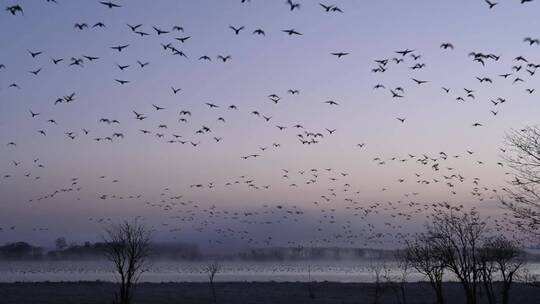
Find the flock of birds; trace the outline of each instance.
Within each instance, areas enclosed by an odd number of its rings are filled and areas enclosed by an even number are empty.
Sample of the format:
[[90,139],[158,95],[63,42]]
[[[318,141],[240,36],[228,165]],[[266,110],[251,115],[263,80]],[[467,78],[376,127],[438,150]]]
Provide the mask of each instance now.
[[[483,178],[462,174],[457,161],[464,160],[470,166],[496,166],[507,169],[502,162],[487,163],[474,151],[465,148],[460,151],[413,152],[403,155],[367,154],[375,166],[406,167],[411,173],[396,177],[378,189],[381,193],[407,184],[401,199],[389,201],[365,200],[359,184],[348,170],[323,166],[312,168],[275,168],[274,177],[281,182],[269,184],[254,178],[250,172],[253,161],[282,148],[284,138],[294,137],[299,148],[321,144],[341,130],[331,127],[313,128],[302,122],[286,123],[269,113],[240,105],[207,101],[202,103],[206,111],[203,115],[189,108],[171,108],[156,101],[141,109],[128,109],[124,113],[94,117],[95,124],[57,132],[62,126],[62,119],[53,117],[56,108],[77,103],[82,96],[77,92],[67,91],[40,109],[28,108],[27,119],[42,126],[27,136],[45,137],[62,136],[70,142],[90,141],[96,144],[120,144],[127,137],[153,137],[163,144],[180,145],[195,149],[217,149],[215,145],[226,145],[227,139],[219,134],[224,132],[231,117],[239,113],[260,123],[261,128],[271,128],[279,131],[281,136],[253,146],[253,150],[237,157],[246,164],[246,174],[218,181],[211,179],[186,184],[184,189],[163,185],[158,193],[126,193],[122,190],[86,194],[83,189],[101,183],[120,184],[121,180],[106,175],[96,176],[93,181],[73,176],[62,186],[27,200],[29,208],[36,204],[46,204],[60,197],[64,199],[105,201],[111,205],[123,200],[155,210],[163,216],[155,229],[179,238],[205,233],[209,243],[218,245],[239,241],[254,246],[271,246],[284,243],[280,227],[304,227],[309,236],[302,239],[287,239],[286,244],[290,246],[345,244],[359,246],[376,246],[400,243],[410,235],[408,225],[415,225],[441,210],[466,210],[467,206],[445,202],[428,202],[421,199],[421,191],[435,188],[450,198],[465,192],[479,203],[496,201],[505,189],[484,183]],[[505,68],[505,72],[497,75],[476,75],[470,87],[456,88],[435,83],[418,75],[429,63],[419,49],[388,50],[387,55],[372,59],[371,74],[382,79],[373,84],[373,93],[395,101],[407,98],[408,89],[439,86],[442,95],[461,104],[485,98],[477,93],[477,87],[502,82],[517,86],[529,94],[535,94],[533,77],[540,65],[523,56],[507,57],[489,52],[475,51],[468,54],[470,65],[477,67],[497,65]],[[112,25],[97,21],[92,23],[80,22],[69,25],[76,31],[105,30],[115,27],[123,28],[126,34],[142,40],[149,36],[161,38],[162,56],[176,56],[207,63],[231,64],[240,59],[231,54],[188,54],[181,49],[183,45],[196,42],[182,25],[161,26],[124,22]],[[134,69],[147,69],[153,62],[141,59],[131,63],[117,63],[133,46],[133,42],[104,46],[117,61],[102,55],[88,54],[62,57],[47,53],[39,47],[23,50],[39,67],[28,71],[28,77],[37,78],[47,69],[76,68],[84,69],[96,62],[106,61],[115,66],[121,76],[109,76],[111,84],[126,87],[138,85],[129,77]],[[286,203],[264,203],[260,205],[237,207],[191,199],[194,193],[233,190],[239,193],[254,191],[270,192],[277,188],[288,188],[307,193],[319,191],[312,186],[322,184],[324,189],[309,206]],[[46,161],[37,157],[33,159],[14,159],[0,167],[0,184],[8,185],[23,180],[40,181],[55,173]],[[287,0],[282,8],[293,13],[309,5],[319,6],[322,13],[347,14],[346,8],[334,4]],[[305,89],[292,87],[282,91],[260,94],[271,104],[279,106],[286,100],[297,98]],[[528,241],[511,222],[511,218],[503,216],[491,220],[494,230],[512,233],[515,237]],[[233,36],[249,34],[264,37],[268,34],[267,29],[257,28],[248,29],[249,25],[230,25],[228,29]],[[486,101],[486,110],[494,117],[503,111],[505,103],[511,102],[507,97],[498,96]],[[49,233],[50,227],[38,227],[27,224],[0,226],[0,234],[30,227],[35,232]],[[400,87],[384,83],[383,77],[396,71],[410,75]],[[14,4],[5,8],[10,18],[25,18],[24,4]],[[112,10],[121,10],[130,3],[119,1],[96,1],[95,5]],[[276,31],[289,38],[302,39],[305,31],[284,27]],[[33,89],[17,82],[2,84],[2,90],[15,90],[20,94]],[[116,219],[103,210],[103,216],[90,216],[88,220],[99,225],[112,222]],[[24,149],[24,144],[1,137],[2,149]],[[313,106],[338,109],[342,104],[340,100],[326,99]],[[0,73],[7,75],[20,67],[10,66],[8,58],[1,58]],[[440,45],[440,52],[452,52],[460,47],[444,40]],[[345,50],[328,54],[338,60],[346,60],[353,52]],[[127,114],[139,127],[120,130]],[[351,142],[351,148],[366,151],[370,142]],[[531,47],[540,45],[539,38],[525,37],[523,43]],[[174,96],[181,95],[185,89],[171,83],[169,92]],[[391,118],[398,126],[409,121],[405,115]],[[162,112],[174,115],[175,121],[162,121]],[[498,9],[500,3],[484,0],[489,9]],[[483,121],[472,121],[470,127],[479,128],[487,124]],[[50,5],[63,5],[62,0],[44,0]],[[237,5],[249,5],[257,0],[239,0]],[[188,126],[196,128],[194,132],[186,132]],[[534,0],[520,0],[521,5]],[[507,152],[505,148],[499,148],[502,154]]]

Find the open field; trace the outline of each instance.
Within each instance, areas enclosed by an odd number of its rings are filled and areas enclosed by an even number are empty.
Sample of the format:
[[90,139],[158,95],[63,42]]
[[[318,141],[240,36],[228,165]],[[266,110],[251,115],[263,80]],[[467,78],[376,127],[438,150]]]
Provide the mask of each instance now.
[[[309,283],[279,283],[271,282],[259,283],[237,282],[233,283],[216,283],[217,300],[218,304],[239,303],[245,304],[306,303],[373,303],[374,283],[335,283],[331,282],[315,283],[311,285],[314,297],[309,297]],[[0,304],[97,304],[110,303],[117,286],[112,283],[98,282],[44,283],[6,283],[0,284]],[[212,303],[210,288],[207,283],[143,283],[138,286],[135,295],[135,303],[144,304],[167,304],[172,303],[195,304]],[[428,283],[410,283],[406,285],[407,304],[423,304],[434,303],[434,295]],[[522,284],[516,284],[511,291],[511,303],[530,304],[540,304],[540,289]],[[445,293],[448,303],[464,303],[463,293],[460,286],[456,283],[445,283]],[[384,288],[381,299],[381,303],[398,303],[394,291],[390,288]],[[479,303],[486,303],[484,299]]]

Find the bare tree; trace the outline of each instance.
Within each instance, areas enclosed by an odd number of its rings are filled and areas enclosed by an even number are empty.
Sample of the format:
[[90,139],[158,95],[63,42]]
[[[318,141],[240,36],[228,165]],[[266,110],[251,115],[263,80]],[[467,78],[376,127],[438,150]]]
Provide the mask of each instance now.
[[502,204],[507,208],[512,211],[515,217],[518,221],[518,226],[537,236],[540,236],[540,130],[540,126],[530,126],[518,131],[514,129],[505,136],[505,143],[507,147],[503,160],[512,169],[513,180],[509,182],[511,187],[505,188],[506,196],[501,198]]
[[213,299],[214,303],[217,303],[217,299],[215,290],[214,281],[215,276],[221,269],[221,268],[220,264],[216,261],[215,261],[203,267],[203,271],[207,273],[211,289]]
[[476,304],[477,300],[478,288],[480,280],[479,255],[478,251],[485,236],[488,231],[486,223],[482,221],[476,210],[473,209],[469,212],[451,210],[447,212],[443,211],[436,212],[433,216],[433,221],[427,228],[430,241],[442,254],[442,259],[447,269],[457,277],[465,291],[466,303],[471,304]]
[[150,247],[150,243],[151,231],[142,223],[137,219],[132,221],[124,221],[106,228],[104,237],[105,247],[104,249],[106,258],[114,264],[114,269],[119,277],[120,285],[120,290],[115,296],[115,303],[122,304],[130,304],[132,301],[134,285],[138,282],[140,276],[148,266],[148,259]]
[[408,277],[412,269],[412,265],[403,252],[399,251],[394,255],[396,265],[399,271],[395,272],[389,267],[385,267],[383,273],[383,277],[387,285],[391,288],[395,295],[398,304],[407,304],[406,291],[406,285]]
[[501,290],[502,304],[508,304],[509,300],[509,292],[512,284],[517,273],[522,267],[524,262],[522,258],[523,256],[521,251],[515,243],[501,236],[489,240],[484,247],[484,250],[487,254],[490,260],[494,263],[499,274],[502,286]]
[[311,278],[311,266],[309,263],[308,268],[308,280],[307,284],[308,292],[308,297],[313,300],[314,298],[315,300],[316,296],[314,290],[314,282]]
[[383,271],[386,267],[386,264],[382,256],[382,253],[380,253],[375,257],[371,257],[370,262],[368,266],[369,270],[373,273],[374,285],[373,304],[380,304],[380,299],[382,295],[383,290],[382,285]]
[[442,252],[428,236],[424,235],[417,235],[413,241],[409,241],[406,243],[406,247],[403,254],[403,258],[407,260],[413,268],[421,274],[427,277],[436,295],[437,304],[444,304],[445,302],[443,294],[443,277],[446,266],[443,259]]
[[486,245],[479,249],[479,273],[480,271],[482,285],[484,288],[487,298],[489,304],[496,304],[496,298],[494,288],[494,275],[497,271],[497,265],[495,261],[492,248],[488,245]]

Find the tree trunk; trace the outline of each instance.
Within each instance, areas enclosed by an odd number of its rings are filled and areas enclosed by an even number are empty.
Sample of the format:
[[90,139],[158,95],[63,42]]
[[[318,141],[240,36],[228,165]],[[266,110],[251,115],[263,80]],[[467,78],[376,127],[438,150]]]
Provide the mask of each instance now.
[[436,295],[437,304],[445,304],[442,288],[442,282],[438,282],[434,279],[431,279],[430,277],[430,284],[434,290]]
[[476,304],[476,298],[475,289],[471,288],[471,286],[467,284],[462,282],[462,285],[464,289],[466,298],[466,303],[469,304]]
[[407,304],[406,292],[405,287],[405,283],[402,282],[400,285],[400,290],[402,299],[401,303],[403,304]]
[[436,293],[437,301],[438,304],[445,304],[442,287],[442,283],[438,283],[436,284],[435,285],[435,289]]
[[488,301],[489,304],[496,304],[496,298],[493,289],[493,287],[491,283],[485,282],[484,285],[485,292],[487,297]]
[[124,281],[121,282],[119,297],[119,304],[126,304],[125,295],[126,291],[126,285]]
[[509,302],[509,296],[510,284],[503,282],[502,293],[502,304],[508,304]]
[[466,294],[467,304],[476,304],[476,297],[471,290],[468,290]]
[[405,295],[405,284],[404,282],[400,282],[396,288],[397,288],[398,296],[398,302],[402,304],[407,304],[407,298]]
[[379,282],[377,282],[375,286],[375,287],[374,304],[379,304],[381,291],[381,286]]
[[214,304],[216,304],[217,303],[217,299],[214,285],[213,281],[210,282],[212,295]]
[[490,292],[486,292],[487,297],[488,301],[489,304],[496,304],[496,299],[492,291],[488,291]]
[[131,283],[127,281],[125,291],[125,295],[124,304],[130,304],[131,302]]

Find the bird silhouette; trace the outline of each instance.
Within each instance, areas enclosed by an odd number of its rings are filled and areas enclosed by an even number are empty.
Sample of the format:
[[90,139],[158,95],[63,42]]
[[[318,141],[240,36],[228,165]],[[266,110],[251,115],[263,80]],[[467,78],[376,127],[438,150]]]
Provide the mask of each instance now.
[[32,56],[30,57],[35,58],[41,54],[43,53],[40,51],[33,52],[29,50],[28,49],[28,53]]
[[342,52],[337,52],[335,53],[330,53],[333,55],[338,57],[339,58],[340,58],[349,54],[350,53]]
[[488,0],[483,0],[487,3],[485,4],[488,4],[489,8],[490,9],[494,8],[497,4],[498,6],[498,2],[492,2]]
[[14,5],[6,7],[6,11],[10,12],[14,16],[18,14],[16,13],[21,13],[19,14],[24,15],[24,12],[21,6],[17,4],[15,5]]
[[296,35],[302,35],[301,33],[293,29],[285,29],[287,30],[282,30],[282,32],[284,32],[288,34],[289,36]]
[[117,52],[122,52],[122,50],[130,46],[128,45],[130,44],[125,44],[127,45],[122,45],[110,47],[110,48],[119,51]]
[[225,62],[224,63],[231,59],[231,56],[229,55],[225,56],[219,55],[216,57],[221,60],[223,61],[221,62]]
[[453,51],[454,47],[453,44],[449,43],[442,43],[440,47],[443,49],[452,49]]
[[229,27],[230,29],[234,31],[235,35],[239,35],[240,31],[246,28],[243,26],[238,27],[230,26]]
[[158,36],[163,34],[167,34],[170,32],[168,31],[162,30],[154,26],[151,27],[156,31],[156,32]]
[[102,1],[98,2],[101,3],[101,4],[106,6],[111,9],[113,8],[117,8],[121,7],[121,6],[112,2],[108,1],[109,2]]

